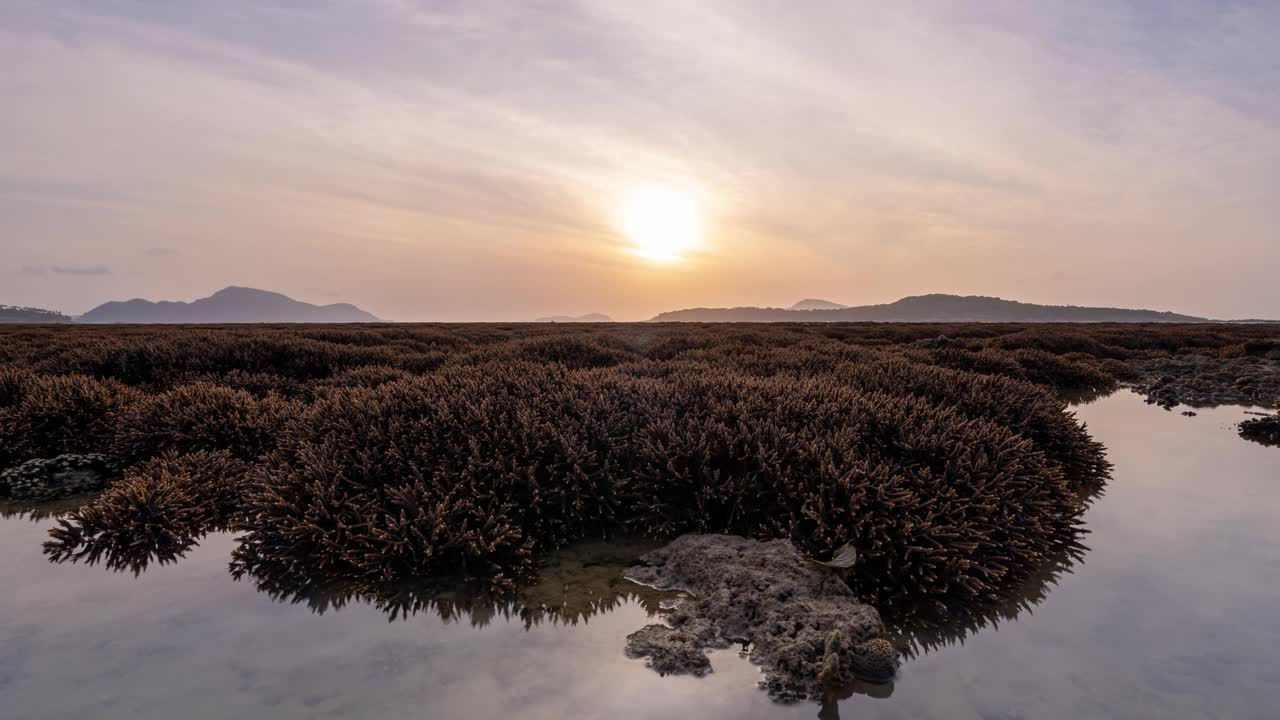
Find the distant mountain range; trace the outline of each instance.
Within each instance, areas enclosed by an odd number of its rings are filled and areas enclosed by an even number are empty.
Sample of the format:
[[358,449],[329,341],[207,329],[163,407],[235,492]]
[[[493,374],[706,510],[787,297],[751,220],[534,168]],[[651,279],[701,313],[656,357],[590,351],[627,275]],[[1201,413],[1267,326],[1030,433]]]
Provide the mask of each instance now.
[[[652,319],[656,322],[1067,322],[1274,323],[1279,321],[1257,319],[1221,321],[1181,314],[1140,309],[1041,305],[990,297],[932,294],[904,298],[888,304],[848,306],[822,299],[805,299],[787,308],[747,307],[723,308],[693,308],[662,313]],[[129,323],[133,324],[334,323],[381,322],[377,317],[351,304],[312,305],[275,292],[233,286],[192,302],[151,301],[138,299],[105,303],[74,319],[60,312],[35,308],[0,305],[0,323]],[[557,315],[538,318],[536,322],[559,323],[598,323],[613,322],[608,315],[593,313],[577,316]]]
[[796,303],[789,308],[791,310],[827,310],[846,309],[848,306],[821,299],[805,299]]
[[37,308],[0,305],[0,324],[41,324],[50,323],[55,324],[72,322],[72,317],[59,312]]
[[140,324],[197,323],[223,324],[228,323],[344,323],[377,322],[379,318],[353,305],[344,303],[319,306],[294,300],[282,294],[243,287],[228,287],[208,297],[189,302],[151,301],[141,299],[107,302],[75,319],[80,323],[136,323]]
[[607,315],[596,313],[591,313],[578,316],[557,315],[538,318],[535,322],[572,323],[585,323],[612,322],[612,318]]
[[652,319],[658,322],[849,322],[866,321],[889,322],[1178,322],[1185,323],[1210,322],[1206,318],[1150,310],[1029,304],[992,297],[932,294],[904,298],[892,303],[852,307],[821,300],[806,300],[789,308],[738,307],[734,308],[697,308],[665,312]]

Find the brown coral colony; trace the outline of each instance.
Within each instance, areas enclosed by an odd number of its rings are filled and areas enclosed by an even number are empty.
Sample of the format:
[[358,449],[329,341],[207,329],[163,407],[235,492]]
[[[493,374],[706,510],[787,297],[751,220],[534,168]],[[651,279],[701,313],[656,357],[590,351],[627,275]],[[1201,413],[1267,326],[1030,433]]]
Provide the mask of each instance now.
[[6,329],[0,348],[0,469],[8,468],[0,490],[41,494],[80,463],[121,478],[53,529],[48,555],[138,570],[152,560],[174,560],[211,528],[238,530],[237,568],[333,573],[371,581],[464,575],[506,586],[533,572],[539,554],[575,540],[620,532],[666,537],[695,531],[788,539],[810,557],[825,558],[848,543],[858,551],[846,580],[857,595],[884,608],[906,600],[964,601],[984,596],[1052,559],[1077,538],[1084,498],[1104,484],[1110,470],[1102,449],[1069,411],[1059,391],[1102,392],[1160,371],[1160,359],[1193,353],[1247,357],[1266,329],[1214,326],[882,325],[878,324],[730,326],[645,324],[560,327],[542,325],[45,328]]

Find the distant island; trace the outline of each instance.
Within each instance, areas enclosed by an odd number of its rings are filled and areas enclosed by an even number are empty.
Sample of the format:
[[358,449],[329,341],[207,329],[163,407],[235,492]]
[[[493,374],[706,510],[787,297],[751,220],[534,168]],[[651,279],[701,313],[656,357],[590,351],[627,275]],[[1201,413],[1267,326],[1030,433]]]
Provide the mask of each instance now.
[[59,324],[72,322],[72,318],[60,312],[38,308],[0,305],[0,324]]
[[208,297],[189,302],[153,301],[140,299],[106,302],[75,319],[80,323],[175,324],[280,323],[346,323],[379,322],[377,317],[351,304],[315,305],[295,300],[279,293],[249,288],[232,286],[219,291]]
[[1152,310],[1042,305],[1018,302],[992,297],[930,294],[903,298],[887,304],[848,307],[820,300],[805,300],[790,308],[737,307],[733,308],[693,308],[662,313],[651,320],[655,322],[991,322],[1131,322],[1193,323],[1212,322],[1206,318]]
[[538,318],[535,322],[546,323],[582,323],[613,322],[610,316],[598,313],[590,313],[578,316],[557,315]]

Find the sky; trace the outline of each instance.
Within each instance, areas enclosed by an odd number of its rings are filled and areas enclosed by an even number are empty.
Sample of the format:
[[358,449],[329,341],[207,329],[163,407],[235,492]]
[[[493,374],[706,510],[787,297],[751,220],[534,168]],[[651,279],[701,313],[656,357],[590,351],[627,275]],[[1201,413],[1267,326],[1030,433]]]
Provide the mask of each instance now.
[[[1153,308],[1229,319],[1280,314],[1280,3],[1153,0],[928,2],[739,0],[209,0],[1,0],[0,13],[0,302],[81,313],[104,301],[134,298],[192,300],[229,285],[259,287],[315,303],[351,302],[389,320],[527,320],[543,315],[597,312],[632,321],[682,307],[783,306],[811,297],[861,305],[932,292],[993,295],[1030,302]],[[688,240],[674,253],[645,251],[666,230]],[[677,197],[677,225],[663,219],[673,204],[635,200]]]

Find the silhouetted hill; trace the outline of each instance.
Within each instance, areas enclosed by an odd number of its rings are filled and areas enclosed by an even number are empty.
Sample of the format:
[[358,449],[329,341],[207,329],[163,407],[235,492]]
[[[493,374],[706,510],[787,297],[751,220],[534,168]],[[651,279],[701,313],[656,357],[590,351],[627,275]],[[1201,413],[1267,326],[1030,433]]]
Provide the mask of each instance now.
[[796,303],[789,308],[791,310],[822,310],[845,309],[849,306],[820,299],[805,299]]
[[0,305],[0,323],[9,324],[34,324],[57,323],[71,323],[73,318],[60,312],[37,308]]
[[378,318],[352,305],[344,303],[319,306],[294,300],[282,294],[243,287],[228,287],[208,297],[190,302],[151,301],[140,299],[104,303],[76,319],[86,323],[127,323],[150,324],[173,323],[336,323],[377,322]]
[[661,313],[653,321],[680,322],[850,322],[867,321],[890,322],[1208,322],[1204,318],[1159,311],[1092,307],[1037,305],[990,297],[932,294],[904,298],[893,303],[832,309],[796,310],[792,309],[747,307],[729,308],[697,308]]
[[585,315],[576,316],[558,315],[539,318],[534,322],[556,322],[560,323],[579,322],[583,322],[587,323],[594,322],[612,322],[612,318],[607,315],[596,313],[583,314]]

